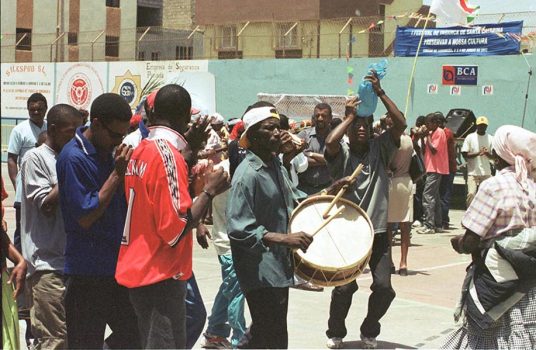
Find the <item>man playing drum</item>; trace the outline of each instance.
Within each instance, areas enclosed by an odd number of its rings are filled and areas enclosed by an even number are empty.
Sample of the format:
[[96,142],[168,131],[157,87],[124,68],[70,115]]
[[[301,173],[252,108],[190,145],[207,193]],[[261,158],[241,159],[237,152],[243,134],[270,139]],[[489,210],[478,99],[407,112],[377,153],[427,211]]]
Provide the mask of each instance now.
[[[304,198],[305,194],[299,191],[293,186],[288,173],[277,156],[282,144],[292,143],[292,137],[288,133],[280,131],[279,116],[275,107],[257,103],[243,117],[245,130],[240,139],[240,147],[247,149],[245,158],[235,171],[228,200],[227,213],[227,231],[229,235],[234,264],[241,288],[244,293],[251,313],[252,323],[247,344],[240,344],[244,348],[254,348],[282,349],[288,347],[287,319],[289,286],[294,285],[294,270],[290,252],[290,248],[306,250],[314,239],[305,233],[287,234],[289,220],[297,200]],[[343,180],[331,186],[328,192],[333,192],[344,184]]]
[[[376,338],[380,332],[380,319],[386,312],[395,296],[395,293],[391,285],[389,242],[387,234],[388,184],[387,168],[392,156],[399,146],[401,136],[406,127],[406,120],[394,103],[385,93],[375,72],[365,78],[371,82],[375,92],[385,106],[388,114],[392,119],[393,125],[390,129],[375,139],[371,139],[370,128],[372,117],[358,117],[355,110],[359,103],[357,96],[347,102],[344,121],[332,131],[326,140],[325,157],[333,178],[338,179],[349,176],[361,162],[365,166],[355,182],[343,197],[354,202],[366,211],[372,222],[375,236],[369,266],[373,277],[372,292],[369,299],[367,315],[360,328],[364,348],[373,348],[377,346]],[[346,334],[345,320],[352,302],[352,296],[358,289],[357,283],[354,281],[346,285],[333,288],[327,334],[328,338],[327,347],[332,348],[341,348]],[[340,142],[346,132],[348,134],[349,144]]]

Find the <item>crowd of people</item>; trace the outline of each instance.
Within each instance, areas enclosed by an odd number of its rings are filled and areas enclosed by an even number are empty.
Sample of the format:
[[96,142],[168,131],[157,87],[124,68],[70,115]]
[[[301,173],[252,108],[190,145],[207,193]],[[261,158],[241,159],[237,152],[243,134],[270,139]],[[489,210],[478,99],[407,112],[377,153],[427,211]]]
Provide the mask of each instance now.
[[[454,178],[459,166],[454,134],[440,111],[420,117],[407,133],[406,118],[384,90],[374,70],[366,79],[387,111],[375,125],[373,116],[359,117],[359,98],[348,98],[343,118],[334,117],[330,104],[320,103],[313,110],[310,127],[300,128],[271,103],[260,101],[248,106],[241,118],[227,120],[219,114],[202,116],[183,87],[171,83],[145,96],[134,117],[128,103],[117,94],[105,93],[95,98],[88,113],[62,103],[49,108],[43,94],[32,94],[27,103],[30,118],[13,128],[8,146],[8,171],[15,190],[16,224],[13,243],[9,240],[4,219],[2,227],[2,299],[4,348],[18,348],[18,315],[27,320],[27,344],[39,349],[148,348],[192,348],[202,334],[204,348],[288,348],[287,316],[290,287],[316,291],[323,289],[295,275],[292,249],[306,251],[315,239],[309,232],[290,232],[289,221],[296,206],[307,197],[337,193],[342,187],[347,188],[344,198],[364,209],[373,226],[373,240],[369,266],[373,280],[366,315],[360,327],[363,348],[376,348],[381,322],[396,294],[391,284],[391,274],[406,276],[412,227],[417,234],[438,234],[453,227],[449,217]],[[473,254],[459,313],[465,325],[446,340],[446,348],[536,347],[534,266],[536,233],[536,187],[532,171],[536,166],[536,134],[514,126],[499,126],[494,137],[487,134],[488,118],[478,117],[475,132],[466,136],[461,151],[467,170],[467,209],[462,222],[466,234],[452,239],[453,250]],[[194,242],[207,249],[210,241],[216,249],[222,280],[208,318],[192,269]],[[326,333],[328,349],[342,348],[347,331],[345,322],[358,286],[355,280],[332,290]],[[393,237],[400,231],[401,258],[397,269],[391,255]],[[247,302],[252,322],[246,325],[245,304]],[[12,260],[14,267],[7,275],[5,259]],[[487,296],[483,307],[475,293]],[[362,167],[356,179],[349,176]],[[106,325],[113,331],[105,338]],[[493,162],[497,175],[491,178]],[[2,200],[7,196],[2,182]]]

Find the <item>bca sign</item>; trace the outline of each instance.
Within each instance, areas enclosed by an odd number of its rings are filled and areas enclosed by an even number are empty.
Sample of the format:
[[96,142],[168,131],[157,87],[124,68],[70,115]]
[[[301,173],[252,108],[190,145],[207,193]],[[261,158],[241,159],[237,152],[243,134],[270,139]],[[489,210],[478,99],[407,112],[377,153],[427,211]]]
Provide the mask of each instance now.
[[478,66],[474,65],[465,65],[461,66],[449,65],[442,65],[442,85],[477,85],[478,70]]

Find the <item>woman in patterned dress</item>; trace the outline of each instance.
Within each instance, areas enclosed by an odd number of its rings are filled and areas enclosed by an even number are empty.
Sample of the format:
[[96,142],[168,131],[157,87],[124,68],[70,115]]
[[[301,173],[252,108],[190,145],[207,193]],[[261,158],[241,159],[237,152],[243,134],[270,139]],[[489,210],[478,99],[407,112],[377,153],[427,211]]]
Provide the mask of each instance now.
[[473,201],[462,219],[462,224],[466,229],[466,233],[451,239],[452,246],[459,254],[472,254],[473,261],[467,270],[467,274],[462,289],[462,298],[454,319],[463,321],[461,327],[448,336],[442,348],[467,349],[500,349],[507,348],[536,349],[536,184],[530,173],[536,166],[536,134],[516,126],[501,126],[496,132],[492,147],[496,156],[497,175],[483,182]]

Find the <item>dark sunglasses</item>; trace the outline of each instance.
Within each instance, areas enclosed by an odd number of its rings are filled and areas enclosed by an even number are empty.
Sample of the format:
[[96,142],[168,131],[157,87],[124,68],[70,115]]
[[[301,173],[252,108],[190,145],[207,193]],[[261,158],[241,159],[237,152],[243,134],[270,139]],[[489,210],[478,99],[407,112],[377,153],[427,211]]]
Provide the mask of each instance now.
[[122,140],[126,135],[122,134],[124,133],[119,133],[114,131],[111,129],[105,124],[101,122],[97,119],[102,127],[108,132],[109,136],[113,139],[120,139]]

